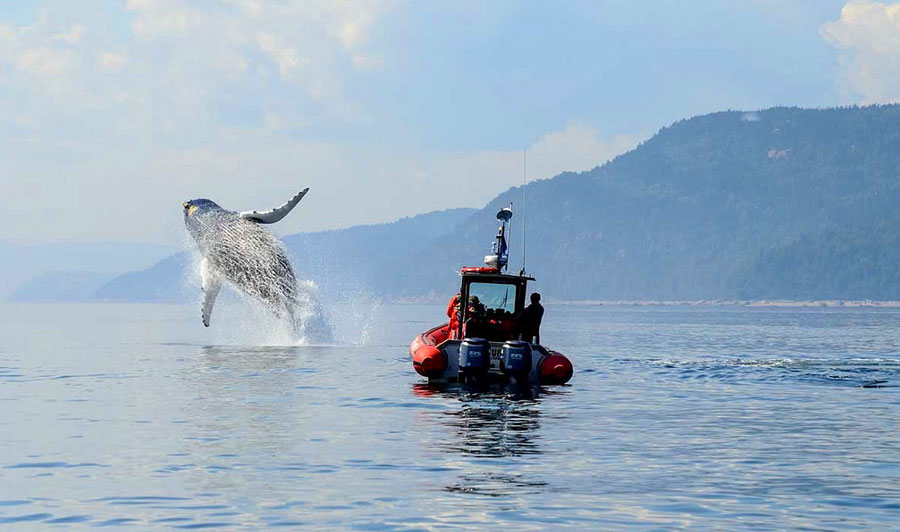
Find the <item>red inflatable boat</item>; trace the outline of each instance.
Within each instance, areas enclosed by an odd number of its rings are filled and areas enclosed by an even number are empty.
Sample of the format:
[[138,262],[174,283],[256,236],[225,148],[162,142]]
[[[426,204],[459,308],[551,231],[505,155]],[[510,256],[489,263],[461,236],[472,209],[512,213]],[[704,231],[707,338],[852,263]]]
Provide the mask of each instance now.
[[528,282],[535,279],[522,273],[516,276],[501,272],[507,265],[506,226],[512,215],[511,209],[501,209],[497,216],[501,223],[493,253],[485,258],[486,267],[465,267],[460,270],[461,284],[459,294],[451,301],[447,311],[450,321],[419,334],[410,345],[410,353],[415,371],[433,382],[502,378],[539,384],[565,384],[573,375],[573,364],[562,354],[535,343],[521,340],[521,331],[516,318],[525,307]]

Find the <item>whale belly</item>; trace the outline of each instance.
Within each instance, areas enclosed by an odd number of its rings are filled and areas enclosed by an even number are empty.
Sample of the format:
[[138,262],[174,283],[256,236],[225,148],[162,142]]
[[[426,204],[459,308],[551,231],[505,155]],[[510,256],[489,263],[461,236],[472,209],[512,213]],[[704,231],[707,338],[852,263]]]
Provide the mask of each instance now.
[[209,243],[207,256],[217,272],[237,289],[277,309],[291,310],[291,306],[296,300],[297,284],[293,270],[288,260],[282,244],[272,235],[259,228],[255,223],[239,219],[235,219],[224,224],[218,238]]

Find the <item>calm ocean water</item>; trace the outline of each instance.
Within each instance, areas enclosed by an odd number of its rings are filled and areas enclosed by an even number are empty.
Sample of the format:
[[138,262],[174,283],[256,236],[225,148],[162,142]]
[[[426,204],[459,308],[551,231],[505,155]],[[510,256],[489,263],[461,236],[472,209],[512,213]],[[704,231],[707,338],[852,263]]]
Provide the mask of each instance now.
[[426,386],[409,365],[407,346],[414,335],[442,318],[441,306],[357,304],[331,308],[339,346],[276,346],[285,340],[259,317],[246,321],[239,305],[222,305],[210,330],[203,329],[196,307],[143,305],[0,305],[0,529],[33,530],[105,527],[118,530],[308,528],[312,529],[429,530],[459,527],[485,530],[634,529],[898,529],[900,514],[900,309],[669,308],[548,306],[542,338],[573,359],[577,371],[569,386],[543,388],[535,395],[497,387],[484,393]]

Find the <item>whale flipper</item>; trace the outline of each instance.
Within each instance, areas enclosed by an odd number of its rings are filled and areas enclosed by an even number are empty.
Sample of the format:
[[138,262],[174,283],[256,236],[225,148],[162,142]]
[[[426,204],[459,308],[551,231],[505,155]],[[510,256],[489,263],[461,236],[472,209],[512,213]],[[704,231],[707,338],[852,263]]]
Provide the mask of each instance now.
[[278,222],[286,216],[299,202],[305,195],[309,189],[308,187],[298,193],[287,202],[281,206],[268,211],[245,211],[238,214],[241,218],[253,221],[258,223],[269,224]]
[[204,258],[201,263],[201,275],[202,289],[204,297],[202,305],[202,320],[205,327],[209,327],[212,310],[221,287],[221,282],[219,278],[213,270],[208,259]]

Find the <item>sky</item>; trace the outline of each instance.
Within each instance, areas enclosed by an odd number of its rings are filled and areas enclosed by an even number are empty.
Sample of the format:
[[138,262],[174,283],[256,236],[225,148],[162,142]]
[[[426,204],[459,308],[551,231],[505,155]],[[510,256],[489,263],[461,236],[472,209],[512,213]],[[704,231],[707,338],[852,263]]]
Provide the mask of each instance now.
[[480,207],[502,191],[523,181],[523,150],[528,150],[528,180],[548,178],[563,171],[584,171],[614,158],[678,119],[728,109],[752,110],[778,105],[815,107],[900,101],[900,3],[818,0],[603,0],[584,1],[218,0],[0,0],[0,209],[4,214],[0,239],[19,243],[122,240],[170,244],[182,240],[181,202],[205,196],[232,210],[271,209],[307,186],[312,189],[294,213],[272,229],[283,234],[389,221],[408,215],[457,206]]

